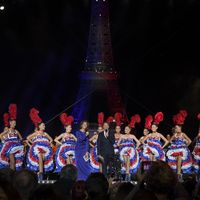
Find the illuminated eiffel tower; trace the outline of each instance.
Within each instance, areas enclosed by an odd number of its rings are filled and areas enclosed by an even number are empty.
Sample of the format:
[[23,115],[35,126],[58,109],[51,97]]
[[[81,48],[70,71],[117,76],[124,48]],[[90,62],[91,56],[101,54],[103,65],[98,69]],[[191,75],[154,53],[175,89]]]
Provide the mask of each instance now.
[[109,9],[108,0],[91,0],[91,9],[90,30],[89,34],[87,56],[85,61],[86,63],[83,71],[82,71],[80,76],[81,80],[79,92],[77,98],[77,102],[83,97],[88,95],[89,96],[78,103],[74,106],[72,114],[74,116],[76,123],[84,119],[90,119],[94,120],[97,115],[97,113],[102,111],[110,115],[112,115],[117,112],[122,112],[126,117],[124,107],[122,101],[121,95],[119,90],[117,81],[118,79],[118,74],[114,68],[113,61],[113,57],[112,50],[110,29],[109,18]]

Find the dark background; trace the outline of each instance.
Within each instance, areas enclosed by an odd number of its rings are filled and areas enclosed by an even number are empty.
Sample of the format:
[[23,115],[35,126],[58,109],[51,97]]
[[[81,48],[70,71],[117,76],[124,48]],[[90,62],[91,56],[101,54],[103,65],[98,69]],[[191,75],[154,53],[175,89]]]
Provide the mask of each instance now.
[[[171,132],[172,123],[171,118],[181,109],[186,109],[189,114],[184,127],[187,134],[192,137],[198,133],[198,121],[196,116],[200,110],[200,62],[199,58],[200,50],[200,5],[199,0],[110,0],[110,18],[114,59],[116,68],[120,75],[119,83],[129,118],[132,114],[139,113],[143,118],[149,114],[154,114],[158,111],[163,111],[165,115],[165,120],[161,125],[160,129],[165,135]],[[85,64],[90,15],[90,0],[85,0],[0,0],[0,5],[5,5],[5,10],[0,11],[0,72],[1,76],[0,89],[0,117],[7,111],[10,102],[18,103],[18,128],[24,136],[31,132],[33,128],[28,115],[31,107],[37,107],[40,111],[40,115],[45,122],[49,120],[67,107],[74,103],[79,87],[79,75]],[[57,118],[47,125],[47,131],[52,135],[57,135],[64,129]],[[137,136],[141,135],[144,120],[136,129]],[[1,131],[3,128],[3,116],[1,122]],[[69,115],[72,110],[68,110]]]

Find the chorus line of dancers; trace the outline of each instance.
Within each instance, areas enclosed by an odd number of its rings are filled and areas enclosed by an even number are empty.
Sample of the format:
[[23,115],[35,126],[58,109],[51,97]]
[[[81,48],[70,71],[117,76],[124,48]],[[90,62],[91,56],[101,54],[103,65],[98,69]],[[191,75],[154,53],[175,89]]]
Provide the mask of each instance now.
[[[45,132],[45,125],[39,115],[39,111],[33,107],[30,111],[29,116],[35,126],[35,130],[26,138],[22,138],[21,134],[16,128],[17,107],[16,104],[10,104],[8,113],[3,114],[5,129],[0,135],[1,142],[0,145],[0,168],[4,168],[9,167],[14,170],[18,170],[24,167],[37,172],[39,180],[42,180],[44,172],[60,172],[63,167],[68,164],[72,164],[76,166],[78,170],[78,180],[86,180],[88,176],[91,172],[102,172],[107,176],[109,168],[109,164],[113,161],[114,157],[118,157],[121,162],[121,173],[125,175],[125,180],[130,182],[131,174],[136,174],[142,161],[143,162],[161,160],[166,161],[177,174],[180,181],[183,173],[194,173],[199,174],[200,154],[200,130],[194,141],[195,147],[191,153],[188,147],[192,141],[186,134],[181,131],[188,113],[182,109],[178,114],[173,116],[174,127],[172,136],[165,136],[158,132],[159,123],[163,121],[163,113],[159,112],[154,116],[150,115],[145,118],[145,122],[143,134],[138,140],[134,134],[134,129],[137,123],[141,123],[141,118],[137,114],[131,117],[130,121],[125,127],[123,131],[121,127],[122,113],[116,113],[113,117],[109,117],[105,121],[103,112],[98,114],[98,128],[91,138],[88,129],[89,125],[87,121],[81,121],[79,130],[72,133],[73,116],[69,116],[65,113],[60,114],[60,120],[65,129],[65,133],[62,133],[53,140],[51,136]],[[111,122],[116,124],[114,131],[108,127]],[[200,114],[197,116],[200,121]]]

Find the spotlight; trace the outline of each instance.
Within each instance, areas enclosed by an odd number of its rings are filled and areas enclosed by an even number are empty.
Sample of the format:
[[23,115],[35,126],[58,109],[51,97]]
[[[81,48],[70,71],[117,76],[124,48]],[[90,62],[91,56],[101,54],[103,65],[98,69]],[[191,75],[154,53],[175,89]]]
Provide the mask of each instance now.
[[0,6],[0,10],[4,10],[6,8],[4,6]]

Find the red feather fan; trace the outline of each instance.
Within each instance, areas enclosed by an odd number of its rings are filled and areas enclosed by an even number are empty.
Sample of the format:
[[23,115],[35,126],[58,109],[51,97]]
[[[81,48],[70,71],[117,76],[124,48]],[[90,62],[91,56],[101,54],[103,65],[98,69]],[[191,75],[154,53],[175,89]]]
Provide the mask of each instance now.
[[4,125],[5,127],[9,127],[9,114],[7,113],[6,112],[3,116],[4,121]]
[[42,120],[39,116],[39,111],[37,109],[33,108],[32,108],[30,111],[29,115],[32,121],[36,128],[37,126],[38,128],[38,124],[42,122]]
[[117,112],[117,114],[116,112],[114,116],[117,126],[120,126],[121,125],[122,115],[121,113]]
[[9,113],[10,119],[16,120],[17,114],[17,105],[15,104],[10,104],[9,107]]
[[197,116],[197,117],[200,121],[200,112]]
[[153,119],[152,115],[148,115],[145,120],[145,128],[150,129],[151,127],[151,126]]
[[109,116],[106,121],[108,123],[110,123],[114,121],[114,118],[111,116]]
[[130,121],[129,125],[131,128],[135,128],[135,123],[140,123],[141,119],[139,115],[137,114],[131,117],[131,121]]
[[157,112],[154,117],[154,123],[158,125],[161,121],[163,121],[164,116],[162,112]]
[[103,125],[104,121],[104,114],[105,113],[102,112],[98,113],[98,125],[101,126]]

